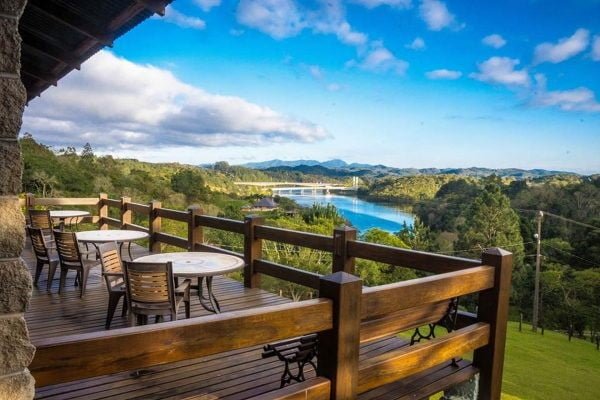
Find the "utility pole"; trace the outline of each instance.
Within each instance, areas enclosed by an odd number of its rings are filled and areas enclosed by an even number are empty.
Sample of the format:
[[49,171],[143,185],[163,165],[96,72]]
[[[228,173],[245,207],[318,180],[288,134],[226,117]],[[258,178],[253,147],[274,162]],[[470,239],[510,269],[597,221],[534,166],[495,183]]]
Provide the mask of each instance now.
[[538,211],[537,216],[537,233],[533,236],[536,240],[537,245],[536,258],[536,264],[534,286],[533,314],[532,321],[532,331],[537,333],[538,321],[539,316],[538,313],[540,293],[540,278],[541,256],[541,226],[544,214],[542,211]]

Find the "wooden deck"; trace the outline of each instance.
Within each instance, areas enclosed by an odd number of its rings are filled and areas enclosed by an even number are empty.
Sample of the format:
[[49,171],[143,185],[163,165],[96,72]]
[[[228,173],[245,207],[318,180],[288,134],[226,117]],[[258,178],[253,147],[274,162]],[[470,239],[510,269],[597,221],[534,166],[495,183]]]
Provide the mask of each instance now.
[[[190,398],[206,400],[213,399],[247,399],[279,388],[283,365],[277,358],[261,359],[262,347],[258,346],[160,366],[136,372],[125,372],[57,385],[36,388],[36,399],[179,399]],[[30,309],[25,315],[33,343],[44,338],[104,330],[105,317],[108,295],[98,269],[90,274],[85,297],[80,299],[74,281],[74,272],[67,282],[67,288],[62,294],[58,294],[58,280],[56,276],[49,294],[46,290],[47,269],[43,270],[38,287],[34,288]],[[215,293],[224,312],[285,303],[291,300],[258,289],[247,289],[241,283],[225,277],[217,277],[214,282]],[[468,379],[476,371],[464,363],[458,368],[442,365],[399,383],[384,386],[361,395],[360,399],[400,399],[408,395],[412,398],[421,398],[431,393],[423,393],[423,378],[429,379],[437,387],[450,371],[459,371]],[[364,360],[407,345],[405,341],[395,337],[390,337],[361,346],[360,359]],[[192,295],[192,318],[211,314],[200,305],[197,297]],[[120,317],[120,304],[110,328],[129,327],[127,317]],[[26,248],[23,256],[33,271],[36,262],[30,249]],[[144,248],[135,245],[134,258],[148,253]],[[307,378],[314,376],[315,372],[308,366],[306,374]],[[178,317],[183,318],[183,309]]]

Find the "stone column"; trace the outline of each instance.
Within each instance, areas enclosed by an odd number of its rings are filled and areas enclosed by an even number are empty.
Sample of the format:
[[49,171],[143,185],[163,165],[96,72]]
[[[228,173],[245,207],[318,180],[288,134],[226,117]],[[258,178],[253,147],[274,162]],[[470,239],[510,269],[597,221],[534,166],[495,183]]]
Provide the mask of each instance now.
[[35,350],[30,341],[24,317],[24,313],[28,305],[32,290],[31,275],[21,256],[25,240],[24,217],[20,209],[17,196],[21,191],[22,162],[20,148],[17,139],[21,124],[26,98],[25,89],[20,79],[20,63],[21,41],[18,31],[19,20],[27,0],[0,0],[0,399],[31,399],[34,395],[34,381],[27,367],[31,362]]

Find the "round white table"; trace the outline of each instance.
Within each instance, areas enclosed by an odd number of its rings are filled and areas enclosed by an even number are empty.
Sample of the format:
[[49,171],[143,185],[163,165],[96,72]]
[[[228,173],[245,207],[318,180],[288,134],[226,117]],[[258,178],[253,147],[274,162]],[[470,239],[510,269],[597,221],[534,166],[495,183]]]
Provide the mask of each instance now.
[[[157,262],[161,263],[172,262],[173,273],[176,277],[183,278],[198,278],[198,294],[201,304],[206,310],[216,313],[220,313],[220,307],[218,301],[214,295],[212,288],[212,281],[214,276],[221,275],[236,271],[244,267],[245,263],[242,258],[224,254],[209,252],[179,252],[175,253],[163,253],[150,255],[141,257],[134,260],[136,262]],[[207,297],[204,297],[202,291],[202,282],[206,277]],[[210,304],[210,306],[206,304],[206,299]]]
[[86,211],[76,210],[50,210],[50,217],[59,220],[61,228],[67,223],[67,220],[71,220],[69,225],[72,225],[72,219],[75,218],[75,222],[76,230],[78,230],[78,218],[85,217],[90,215],[90,213]]
[[132,261],[131,248],[131,241],[148,238],[149,234],[145,232],[130,230],[93,230],[89,231],[76,232],[77,241],[84,243],[92,243],[98,251],[97,243],[102,243],[115,242],[119,244],[121,251],[123,243],[128,243],[128,251],[129,257]]

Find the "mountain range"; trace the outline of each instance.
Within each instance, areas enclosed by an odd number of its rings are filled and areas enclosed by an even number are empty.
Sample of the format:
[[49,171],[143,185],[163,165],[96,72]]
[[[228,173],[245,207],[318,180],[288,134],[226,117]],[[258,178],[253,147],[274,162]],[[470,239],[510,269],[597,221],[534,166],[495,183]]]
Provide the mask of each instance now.
[[460,168],[399,168],[377,165],[354,163],[350,164],[340,159],[335,159],[323,162],[315,160],[300,160],[286,161],[275,159],[267,161],[247,163],[241,166],[254,169],[274,171],[294,171],[312,174],[339,176],[377,176],[392,175],[403,176],[448,174],[457,175],[482,177],[493,175],[504,177],[513,177],[518,179],[535,178],[556,175],[578,175],[572,172],[540,169],[529,170],[514,168],[503,168],[499,169],[478,167]]

